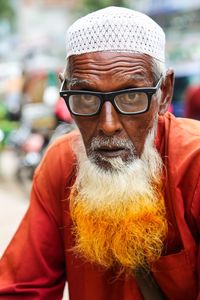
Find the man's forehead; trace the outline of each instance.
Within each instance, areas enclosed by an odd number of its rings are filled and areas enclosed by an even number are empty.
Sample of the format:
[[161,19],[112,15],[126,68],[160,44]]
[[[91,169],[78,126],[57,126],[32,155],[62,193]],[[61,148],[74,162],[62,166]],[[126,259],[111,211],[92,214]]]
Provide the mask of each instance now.
[[149,55],[134,53],[136,54],[130,53],[102,52],[98,52],[94,53],[91,53],[73,56],[69,58],[68,65],[68,76],[69,82],[71,86],[80,85],[84,87],[85,86],[93,84],[94,79],[99,79],[107,81],[114,81],[119,80],[131,85],[132,86],[136,85],[137,87],[140,81],[141,82],[141,86],[152,80],[152,59]]

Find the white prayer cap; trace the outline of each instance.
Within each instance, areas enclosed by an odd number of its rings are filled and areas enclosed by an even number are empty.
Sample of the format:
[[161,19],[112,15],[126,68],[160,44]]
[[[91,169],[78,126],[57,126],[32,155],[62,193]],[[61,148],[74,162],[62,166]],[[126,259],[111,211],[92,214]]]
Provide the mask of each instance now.
[[125,8],[119,7],[108,7],[89,14],[79,19],[71,25],[67,32],[67,58],[72,55],[77,55],[87,53],[100,51],[123,52],[135,53],[135,52],[147,54],[154,58],[155,58],[162,62],[165,62],[165,35],[161,27],[145,14]]

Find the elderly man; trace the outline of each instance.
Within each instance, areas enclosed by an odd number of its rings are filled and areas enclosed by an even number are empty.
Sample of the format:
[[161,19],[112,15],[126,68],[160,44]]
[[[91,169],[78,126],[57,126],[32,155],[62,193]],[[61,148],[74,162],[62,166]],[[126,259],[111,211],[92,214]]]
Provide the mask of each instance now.
[[48,150],[34,177],[30,206],[14,238],[5,252],[0,265],[0,299],[61,299],[65,282],[68,281],[70,300],[107,300],[152,299],[189,300],[200,299],[198,288],[198,276],[200,272],[198,265],[200,218],[200,184],[199,180],[200,160],[200,125],[198,121],[178,119],[166,112],[173,94],[173,70],[165,70],[164,59],[165,36],[161,28],[146,15],[125,8],[109,7],[81,18],[70,27],[67,34],[67,66],[62,76],[61,95],[64,99],[79,129],[57,140]]

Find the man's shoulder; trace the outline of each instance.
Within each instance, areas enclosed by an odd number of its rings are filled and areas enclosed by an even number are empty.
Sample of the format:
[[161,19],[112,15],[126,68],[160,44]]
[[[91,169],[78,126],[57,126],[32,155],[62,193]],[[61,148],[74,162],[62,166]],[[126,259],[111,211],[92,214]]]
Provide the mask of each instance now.
[[64,134],[58,138],[50,144],[46,152],[47,155],[53,155],[57,153],[58,156],[58,154],[60,155],[65,154],[74,155],[73,149],[72,146],[76,139],[80,139],[80,133],[77,129],[70,132],[71,133]]
[[62,223],[62,201],[65,197],[65,192],[70,183],[73,178],[74,172],[76,168],[76,158],[72,148],[73,141],[80,136],[77,130],[68,134],[64,135],[57,139],[50,145],[46,151],[42,160],[36,170],[34,175],[32,199],[37,199],[55,220],[60,227]]
[[171,118],[173,127],[177,132],[177,134],[181,134],[185,136],[193,138],[200,139],[200,121],[192,119],[186,118],[179,118],[172,116]]
[[199,236],[200,224],[199,225],[200,205],[199,199],[200,193],[200,122],[195,120],[184,118],[176,118],[167,114],[168,120],[164,121],[170,123],[165,127],[168,128],[166,142],[167,146],[164,147],[168,150],[165,152],[167,163],[167,168],[169,176],[170,188],[171,186],[173,201],[178,200],[180,206],[180,197],[183,199],[185,217],[192,230],[193,234]]
[[175,118],[172,114],[168,113],[160,119],[160,133],[160,137],[159,135],[161,145],[160,149],[165,166],[170,179],[173,183],[173,185],[177,185],[183,189],[184,185],[188,187],[189,185],[191,189],[187,189],[187,192],[193,192],[199,181],[200,171],[200,122],[191,119],[181,118]]
[[188,175],[191,171],[195,172],[199,178],[200,162],[200,122],[196,120],[184,118],[176,118],[172,116],[170,122],[169,129],[167,133],[168,137],[167,140],[167,144],[169,160],[174,164],[177,171],[180,171],[180,169]]
[[[178,128],[182,128],[187,131],[192,129],[195,128],[199,129],[200,127],[200,121],[193,119],[181,117],[177,117],[172,114],[168,112],[162,117],[161,118],[162,121],[163,119],[166,124],[169,124],[174,127],[178,126]],[[200,132],[199,131],[195,132],[200,136]]]
[[76,158],[73,149],[73,143],[75,140],[80,138],[80,134],[78,130],[73,130],[72,132],[65,134],[62,136],[58,138],[48,147],[42,160],[36,171],[35,177],[42,173],[46,173],[51,174],[58,178],[59,174],[64,178],[66,178],[71,172],[74,167],[76,160]]
[[200,153],[200,122],[196,120],[185,118],[178,118],[169,113],[167,113],[163,118],[161,122],[164,126],[165,145],[168,149],[171,153],[171,150],[174,154],[177,152],[181,153],[182,155],[186,155],[190,152],[192,152],[196,151]]

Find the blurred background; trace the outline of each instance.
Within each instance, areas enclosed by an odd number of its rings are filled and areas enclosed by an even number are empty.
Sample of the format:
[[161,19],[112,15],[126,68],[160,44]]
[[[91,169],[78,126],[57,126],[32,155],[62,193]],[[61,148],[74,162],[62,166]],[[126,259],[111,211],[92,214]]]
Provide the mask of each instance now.
[[126,0],[94,0],[0,0],[0,255],[2,254],[19,223],[29,203],[29,196],[33,172],[40,161],[48,144],[60,135],[73,129],[74,125],[69,114],[63,102],[59,97],[59,86],[58,73],[63,70],[65,63],[65,37],[66,31],[70,24],[79,17],[91,11],[111,5],[122,6],[132,8],[148,14],[158,23],[162,26],[166,34],[167,42],[166,48],[167,58],[167,66],[173,68],[176,74],[174,95],[171,109],[176,116],[200,119],[200,0]]

